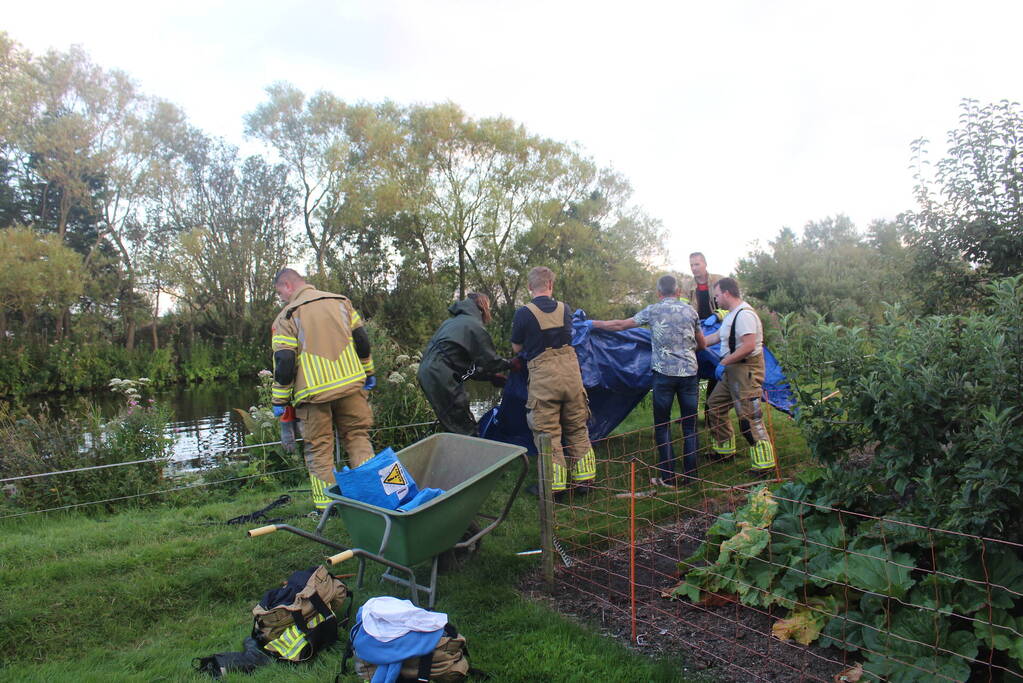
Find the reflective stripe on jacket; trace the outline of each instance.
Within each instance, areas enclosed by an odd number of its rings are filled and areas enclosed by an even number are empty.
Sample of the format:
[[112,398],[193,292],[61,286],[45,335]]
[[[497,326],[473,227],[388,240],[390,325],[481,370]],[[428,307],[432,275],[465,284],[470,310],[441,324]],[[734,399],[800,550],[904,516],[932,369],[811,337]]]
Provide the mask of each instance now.
[[352,338],[352,331],[362,326],[363,322],[347,297],[317,290],[308,285],[298,291],[278,315],[273,324],[272,339],[272,351],[295,350],[297,371],[294,381],[289,387],[275,383],[272,389],[273,399],[298,405],[304,402],[327,402],[346,395],[363,387],[366,376],[373,373],[372,358],[359,359]]

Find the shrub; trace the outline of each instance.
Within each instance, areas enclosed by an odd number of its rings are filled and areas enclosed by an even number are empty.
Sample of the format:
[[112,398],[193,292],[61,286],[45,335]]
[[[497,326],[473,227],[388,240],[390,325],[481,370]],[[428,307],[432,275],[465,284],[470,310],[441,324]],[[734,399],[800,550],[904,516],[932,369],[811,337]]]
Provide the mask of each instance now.
[[[154,460],[152,462],[23,479],[13,483],[5,492],[17,508],[36,510],[129,497],[160,490],[164,485],[162,460],[169,456],[171,443],[165,432],[169,411],[165,406],[149,401],[141,402],[129,398],[128,404],[117,418],[104,423],[95,407],[83,400],[59,420],[52,419],[46,411],[35,414],[16,414],[6,407],[0,407],[0,475],[4,478],[32,475],[140,460]],[[127,501],[143,505],[153,499],[143,496]],[[105,506],[110,509],[119,503],[113,500]]]
[[377,388],[369,394],[374,414],[374,423],[379,431],[374,440],[377,446],[389,445],[402,446],[412,443],[429,431],[430,427],[413,425],[434,422],[435,416],[416,379],[416,374],[421,354],[417,351],[404,351],[373,323],[366,325],[371,338],[377,383]]
[[[750,497],[750,506],[717,519],[700,550],[681,565],[687,573],[673,595],[698,600],[703,593],[732,592],[746,605],[793,607],[786,629],[799,622],[804,643],[823,635],[825,644],[865,651],[865,671],[896,681],[920,680],[921,672],[938,671],[956,681],[970,676],[969,660],[985,647],[1014,672],[1023,673],[1023,649],[1016,634],[1023,625],[1023,561],[1018,550],[1023,530],[1016,522],[1023,513],[1023,419],[1023,275],[989,285],[989,313],[910,318],[892,307],[874,333],[827,323],[796,324],[788,317],[782,356],[799,396],[798,421],[821,468],[811,480],[783,485],[773,496],[764,489]],[[1010,543],[987,541],[992,535]]]

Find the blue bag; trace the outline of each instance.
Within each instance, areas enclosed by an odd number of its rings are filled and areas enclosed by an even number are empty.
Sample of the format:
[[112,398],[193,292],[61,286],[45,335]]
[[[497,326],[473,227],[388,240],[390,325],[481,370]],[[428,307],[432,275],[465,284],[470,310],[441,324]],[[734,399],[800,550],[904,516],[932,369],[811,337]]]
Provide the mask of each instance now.
[[443,489],[432,488],[428,487],[419,491],[417,495],[407,502],[404,503],[397,508],[398,511],[406,512],[416,508],[421,505],[445,493]]
[[335,478],[343,496],[369,504],[392,510],[409,501],[417,495],[419,490],[414,480],[398,459],[392,448],[388,447],[369,460],[353,469],[346,467],[342,470],[335,472]]

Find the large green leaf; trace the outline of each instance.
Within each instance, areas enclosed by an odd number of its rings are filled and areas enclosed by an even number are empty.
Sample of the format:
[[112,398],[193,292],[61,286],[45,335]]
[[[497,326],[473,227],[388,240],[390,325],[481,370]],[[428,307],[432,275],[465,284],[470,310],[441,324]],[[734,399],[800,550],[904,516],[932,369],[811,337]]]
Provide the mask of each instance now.
[[[1023,617],[1014,617],[1004,610],[994,610],[989,622],[986,617],[973,623],[974,634],[978,640],[997,650],[1003,650],[1019,664],[1023,667]],[[984,613],[978,613],[979,619]]]
[[860,551],[849,551],[840,555],[828,570],[824,573],[824,577],[837,583],[846,584],[859,590],[899,598],[903,597],[915,582],[910,575],[911,569],[915,567],[915,562],[911,556],[905,553],[890,553],[882,546],[873,546]]
[[969,677],[971,660],[977,656],[979,639],[970,631],[949,631],[950,621],[932,611],[899,606],[891,609],[890,626],[886,625],[884,613],[874,615],[876,628],[863,628],[864,650],[867,658],[865,670],[888,679],[889,683],[907,683],[935,680],[936,672],[952,680],[965,681]]

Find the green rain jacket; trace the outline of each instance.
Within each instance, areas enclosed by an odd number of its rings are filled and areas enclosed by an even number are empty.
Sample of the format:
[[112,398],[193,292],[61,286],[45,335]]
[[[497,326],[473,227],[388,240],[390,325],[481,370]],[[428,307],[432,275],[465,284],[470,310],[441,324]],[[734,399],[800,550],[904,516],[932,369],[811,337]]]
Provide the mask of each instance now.
[[483,325],[481,312],[474,301],[467,299],[452,304],[448,310],[452,317],[442,323],[428,344],[418,369],[418,378],[423,388],[431,387],[452,389],[469,376],[480,379],[487,379],[494,374],[508,369],[508,362],[497,354],[491,337]]

